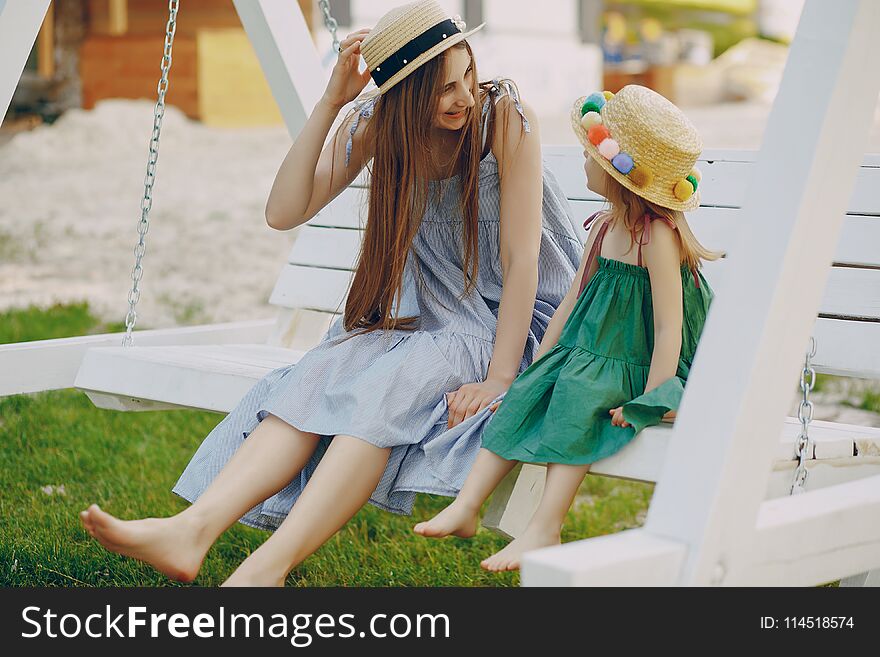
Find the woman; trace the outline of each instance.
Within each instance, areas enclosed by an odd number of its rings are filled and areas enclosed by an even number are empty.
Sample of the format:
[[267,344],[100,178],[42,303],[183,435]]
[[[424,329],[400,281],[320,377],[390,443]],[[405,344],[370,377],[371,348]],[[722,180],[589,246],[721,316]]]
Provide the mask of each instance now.
[[[235,521],[274,531],[272,536],[239,566],[224,585],[283,585],[289,571],[323,544],[367,502],[396,513],[410,514],[417,491],[455,496],[480,446],[480,434],[491,414],[488,407],[531,362],[543,334],[577,269],[583,250],[560,186],[542,166],[537,122],[509,82],[479,84],[464,22],[449,18],[434,0],[424,0],[391,10],[373,29],[350,34],[343,45],[326,90],[282,164],[267,203],[267,222],[282,231],[305,223],[349,185],[366,164],[372,161],[368,214],[360,256],[344,312],[320,342],[297,363],[269,372],[204,440],[172,491],[194,503],[175,517],[122,521],[93,505],[80,514],[86,529],[108,549],[146,562],[174,579],[193,581],[210,546]],[[362,92],[371,76],[379,92],[364,96],[327,148],[321,148],[340,109]],[[357,72],[360,54],[368,64],[364,73]]]

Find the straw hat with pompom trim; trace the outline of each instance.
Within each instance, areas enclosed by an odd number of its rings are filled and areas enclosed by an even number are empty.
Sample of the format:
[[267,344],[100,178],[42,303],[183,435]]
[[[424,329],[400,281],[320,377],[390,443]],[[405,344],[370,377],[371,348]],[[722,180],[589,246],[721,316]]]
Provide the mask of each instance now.
[[449,16],[435,0],[422,0],[394,8],[384,15],[361,42],[361,53],[381,95],[423,64],[454,45],[462,41],[483,27],[484,23],[467,32],[465,22],[458,16]]
[[626,85],[618,93],[598,92],[577,99],[571,109],[572,127],[586,151],[616,180],[632,192],[657,205],[675,210],[685,211],[697,208],[700,203],[699,184],[702,176],[695,165],[703,147],[702,139],[694,126],[678,107],[657,92],[641,85]]

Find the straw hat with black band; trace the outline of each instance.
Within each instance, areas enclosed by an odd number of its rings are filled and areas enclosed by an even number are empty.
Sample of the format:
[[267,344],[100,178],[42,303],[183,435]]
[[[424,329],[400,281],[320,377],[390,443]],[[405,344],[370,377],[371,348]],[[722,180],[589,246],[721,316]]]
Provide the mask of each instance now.
[[458,16],[449,16],[435,0],[423,0],[394,8],[385,14],[361,42],[361,54],[381,95],[424,63],[481,29],[485,23],[465,33],[466,23]]
[[699,133],[682,111],[662,95],[644,86],[628,84],[615,94],[607,91],[594,93],[577,99],[571,109],[571,126],[587,152],[616,180],[632,192],[659,206],[682,211],[695,209],[700,203],[699,184],[702,176],[695,165],[703,146]]

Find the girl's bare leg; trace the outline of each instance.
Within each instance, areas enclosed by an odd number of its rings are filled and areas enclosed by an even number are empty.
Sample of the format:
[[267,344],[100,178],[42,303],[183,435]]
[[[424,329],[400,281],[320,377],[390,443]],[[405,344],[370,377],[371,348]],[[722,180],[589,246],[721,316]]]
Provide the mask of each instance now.
[[302,432],[273,415],[267,415],[237,450],[201,496],[185,510],[171,517],[124,521],[116,518],[94,504],[79,514],[86,530],[108,550],[144,561],[174,580],[193,581],[207,552],[218,536],[255,505],[282,489],[305,465],[317,446],[318,437],[315,433]]
[[480,566],[491,571],[515,570],[519,568],[522,554],[527,551],[560,543],[560,536],[562,524],[580,485],[589,469],[590,465],[572,465],[552,463],[547,466],[547,475],[545,487],[540,504],[523,534],[497,553],[482,561]]
[[386,466],[391,449],[377,447],[356,437],[345,435],[336,435],[302,493],[283,522],[270,538],[249,556],[225,582],[223,586],[283,586],[289,572],[328,540],[365,504],[376,487]]
[[472,537],[476,532],[480,507],[503,479],[518,462],[505,459],[486,449],[480,449],[470,472],[459,494],[452,503],[432,519],[415,525],[414,532],[426,537],[438,538],[453,535],[465,538]]

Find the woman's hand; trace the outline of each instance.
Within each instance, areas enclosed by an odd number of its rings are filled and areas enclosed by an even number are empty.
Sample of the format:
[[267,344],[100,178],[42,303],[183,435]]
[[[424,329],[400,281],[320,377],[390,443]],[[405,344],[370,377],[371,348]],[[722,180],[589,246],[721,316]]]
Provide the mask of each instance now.
[[622,406],[620,406],[609,410],[609,414],[612,415],[611,422],[612,426],[628,427],[632,425],[624,420],[622,410]]
[[362,29],[347,36],[340,44],[340,50],[324,95],[324,101],[339,111],[347,103],[356,98],[363,90],[370,80],[369,68],[359,73],[360,51],[361,43],[370,30]]
[[452,428],[469,417],[475,414],[488,405],[497,397],[508,389],[509,385],[493,379],[488,379],[482,382],[469,383],[462,386],[454,392],[447,393],[447,404],[449,409],[448,422],[448,428]]

